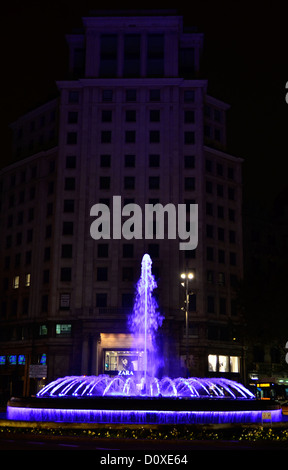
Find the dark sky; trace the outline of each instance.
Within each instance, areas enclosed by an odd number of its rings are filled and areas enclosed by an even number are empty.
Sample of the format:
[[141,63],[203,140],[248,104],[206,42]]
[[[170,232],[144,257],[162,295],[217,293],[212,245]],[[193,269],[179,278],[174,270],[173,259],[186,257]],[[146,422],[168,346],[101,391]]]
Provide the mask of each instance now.
[[[184,25],[195,26],[205,34],[202,77],[209,80],[208,93],[229,103],[231,107],[228,116],[228,132],[229,150],[233,155],[244,157],[244,189],[246,201],[251,198],[268,201],[286,184],[287,178],[285,172],[288,155],[288,105],[285,101],[285,85],[288,80],[288,6],[279,1],[222,1],[200,0],[196,2],[178,1],[174,3],[179,13],[184,15]],[[26,112],[54,97],[56,92],[55,81],[66,77],[67,63],[66,34],[81,26],[81,17],[90,15],[88,11],[106,6],[97,1],[82,0],[77,3],[65,0],[51,1],[28,1],[12,1],[1,7],[2,112],[0,125],[1,131],[2,151],[0,166],[6,165],[10,157],[9,124]],[[143,8],[163,8],[163,3],[145,3]],[[131,2],[118,2],[122,8],[134,8]]]

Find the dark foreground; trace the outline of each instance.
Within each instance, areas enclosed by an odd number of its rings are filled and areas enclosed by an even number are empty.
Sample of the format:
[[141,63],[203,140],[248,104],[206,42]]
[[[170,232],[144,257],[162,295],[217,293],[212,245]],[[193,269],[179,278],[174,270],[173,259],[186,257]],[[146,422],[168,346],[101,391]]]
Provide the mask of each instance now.
[[[288,451],[288,441],[270,441],[266,440],[250,441],[200,440],[166,440],[126,439],[110,438],[108,439],[94,438],[51,436],[37,436],[2,432],[0,435],[0,451],[5,450],[70,450],[90,450],[97,451],[100,456],[108,452],[113,456],[128,451],[126,454],[131,455],[138,454],[139,459],[143,458],[147,455],[157,454],[157,451],[161,451],[162,455],[167,455],[176,456],[178,449],[182,451],[180,455],[186,454],[188,459],[190,452],[198,450],[223,450],[259,450],[284,450]],[[164,459],[163,464],[168,463]],[[147,457],[147,463],[150,458]]]

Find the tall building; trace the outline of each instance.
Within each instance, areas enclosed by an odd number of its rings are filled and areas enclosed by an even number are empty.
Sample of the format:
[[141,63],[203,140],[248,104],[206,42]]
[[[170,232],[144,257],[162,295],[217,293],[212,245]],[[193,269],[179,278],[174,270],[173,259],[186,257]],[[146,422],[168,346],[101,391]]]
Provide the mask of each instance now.
[[[0,324],[0,388],[3,394],[29,394],[42,384],[42,374],[49,380],[68,374],[117,374],[121,357],[130,355],[137,369],[137,351],[133,350],[126,319],[133,304],[135,285],[139,277],[143,253],[150,253],[158,286],[156,296],[165,320],[159,333],[159,348],[165,360],[162,373],[181,376],[184,359],[188,358],[189,373],[196,376],[225,375],[243,379],[243,349],[238,331],[241,321],[237,306],[234,284],[242,277],[241,160],[226,152],[226,120],[227,104],[207,94],[208,80],[201,78],[200,61],[204,36],[193,29],[184,30],[182,17],[166,12],[122,16],[117,13],[108,16],[97,12],[94,16],[83,18],[83,32],[67,36],[70,64],[68,79],[57,82],[59,93],[58,97],[19,118],[12,126],[15,161],[0,172],[1,189],[0,280],[1,297]],[[145,204],[186,204],[188,225],[190,204],[198,204],[198,247],[194,250],[179,250],[179,237],[169,239],[166,231],[163,239],[139,237],[128,239],[114,233],[112,238],[93,239],[90,232],[94,217],[89,214],[93,205],[104,202],[110,209],[112,221],[114,196],[121,196],[122,207],[132,202],[144,209]],[[194,276],[186,290],[182,288],[180,274],[190,270]],[[188,306],[188,325],[184,313]]]

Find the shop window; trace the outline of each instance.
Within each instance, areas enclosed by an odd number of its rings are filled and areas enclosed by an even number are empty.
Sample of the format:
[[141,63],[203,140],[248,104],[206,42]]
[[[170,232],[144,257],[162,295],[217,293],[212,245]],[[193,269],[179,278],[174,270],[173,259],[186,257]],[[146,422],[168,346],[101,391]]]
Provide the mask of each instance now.
[[229,357],[227,356],[220,355],[218,356],[219,366],[219,372],[229,372]]
[[230,371],[234,373],[239,373],[240,371],[240,357],[236,356],[230,356]]
[[210,372],[229,373],[240,373],[240,357],[238,356],[219,355],[213,354],[209,354],[208,357],[208,371]]
[[209,355],[208,358],[208,371],[211,372],[216,372],[217,370],[217,355]]
[[133,375],[135,372],[143,370],[144,364],[144,360],[143,351],[137,351],[132,349],[130,350],[105,350],[104,355],[104,371],[112,375]]

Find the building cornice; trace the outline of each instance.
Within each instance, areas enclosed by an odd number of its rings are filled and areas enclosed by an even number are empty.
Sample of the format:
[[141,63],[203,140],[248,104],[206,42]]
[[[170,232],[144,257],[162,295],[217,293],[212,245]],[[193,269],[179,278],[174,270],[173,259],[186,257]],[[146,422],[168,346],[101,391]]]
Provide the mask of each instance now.
[[244,159],[240,157],[237,157],[222,151],[216,149],[208,146],[204,145],[204,152],[208,152],[214,154],[219,157],[224,158],[228,160],[240,163],[244,162]]

